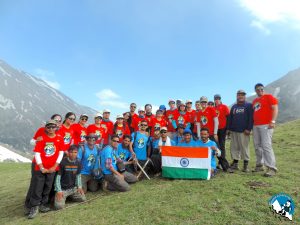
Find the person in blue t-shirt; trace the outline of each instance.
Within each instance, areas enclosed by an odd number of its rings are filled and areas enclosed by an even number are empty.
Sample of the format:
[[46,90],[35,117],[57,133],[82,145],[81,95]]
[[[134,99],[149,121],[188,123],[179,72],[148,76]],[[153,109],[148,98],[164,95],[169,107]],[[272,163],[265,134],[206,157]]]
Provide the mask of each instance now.
[[147,120],[142,120],[140,124],[139,131],[132,133],[132,140],[131,142],[132,148],[136,155],[136,157],[140,164],[144,164],[146,161],[150,156],[150,151],[151,149],[149,147],[150,139],[149,134],[146,130],[148,126],[148,124]]
[[89,191],[94,192],[98,190],[98,182],[94,179],[92,175],[93,171],[94,170],[99,168],[99,158],[98,149],[95,144],[98,136],[93,133],[89,133],[86,137],[87,143],[83,145],[79,148],[77,157],[80,162],[81,160],[81,173],[82,187],[85,193],[86,193],[88,189]]
[[174,136],[173,141],[175,141],[176,145],[177,145],[182,141],[184,136],[183,133],[185,128],[183,124],[179,124],[177,127],[177,132]]
[[101,155],[101,167],[104,175],[104,179],[108,182],[107,187],[108,190],[115,191],[120,191],[124,192],[130,190],[130,187],[128,183],[133,183],[137,182],[137,177],[130,173],[126,171],[120,171],[119,172],[117,163],[122,163],[122,160],[118,157],[118,153],[119,137],[116,135],[112,135],[111,138],[110,144],[108,145],[102,150]]
[[188,128],[186,128],[183,133],[184,138],[183,139],[181,142],[179,142],[177,146],[186,147],[196,147],[197,145],[196,141],[194,141],[192,137],[192,133],[190,129]]
[[201,128],[200,133],[200,140],[197,141],[197,146],[200,147],[210,147],[211,149],[211,176],[214,176],[216,171],[216,161],[215,157],[216,155],[219,156],[221,155],[221,151],[218,149],[217,144],[213,141],[209,139],[209,130],[206,128]]
[[117,153],[119,158],[124,162],[125,168],[126,170],[130,172],[134,172],[133,164],[137,161],[135,159],[132,155],[130,151],[130,145],[132,138],[130,135],[124,135],[123,140],[123,142],[118,145],[118,149]]

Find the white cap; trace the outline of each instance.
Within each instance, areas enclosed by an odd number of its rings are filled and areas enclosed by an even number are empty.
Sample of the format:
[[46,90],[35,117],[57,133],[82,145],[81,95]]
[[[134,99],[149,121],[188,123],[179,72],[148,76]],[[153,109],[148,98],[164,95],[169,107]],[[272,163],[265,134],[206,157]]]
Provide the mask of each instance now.
[[144,111],[145,113],[145,111],[144,107],[139,107],[138,109],[138,113],[140,111]]
[[190,102],[192,102],[192,100],[186,100],[186,104]]
[[117,114],[116,119],[124,119],[123,115],[118,115]]
[[108,109],[105,109],[104,108],[103,113],[109,113],[112,112]]
[[102,117],[103,119],[103,115],[99,112],[95,114],[94,118],[98,117]]
[[167,127],[161,127],[160,130],[162,131],[163,130],[167,131]]

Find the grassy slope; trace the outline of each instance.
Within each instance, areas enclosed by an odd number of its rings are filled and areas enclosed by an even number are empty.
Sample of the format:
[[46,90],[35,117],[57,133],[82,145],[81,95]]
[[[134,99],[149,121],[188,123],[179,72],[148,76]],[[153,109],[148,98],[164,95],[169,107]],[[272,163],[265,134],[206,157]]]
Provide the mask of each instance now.
[[[58,212],[54,211],[46,214],[40,214],[33,220],[29,221],[23,215],[23,208],[22,204],[28,187],[30,176],[30,164],[14,164],[4,163],[0,164],[0,195],[1,199],[0,208],[0,224],[71,224],[97,224],[291,224],[291,222],[275,218],[268,207],[268,201],[272,195],[282,192],[290,194],[298,207],[292,224],[300,223],[300,214],[299,207],[300,175],[295,173],[300,171],[300,119],[275,128],[274,144],[279,172],[275,178],[263,178],[261,174],[243,173],[227,174],[221,173],[211,181],[187,180],[176,180],[154,179],[150,181],[144,181],[132,186],[132,191],[125,193],[116,193],[100,192],[88,195],[89,199],[96,198],[84,204],[78,205],[73,205],[69,208]],[[263,187],[250,187],[249,182],[262,182]],[[251,166],[255,166],[255,160],[253,147],[251,147]]]

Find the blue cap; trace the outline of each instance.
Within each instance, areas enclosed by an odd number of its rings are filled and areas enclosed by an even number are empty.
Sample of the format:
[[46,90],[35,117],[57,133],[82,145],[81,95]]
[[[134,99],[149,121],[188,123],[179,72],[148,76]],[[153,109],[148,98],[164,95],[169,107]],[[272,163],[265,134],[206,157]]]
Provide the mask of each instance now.
[[166,110],[166,106],[164,105],[160,105],[159,108],[161,110]]
[[185,128],[184,133],[183,131],[184,136],[186,134],[191,134],[192,136],[192,133],[190,129],[189,128]]

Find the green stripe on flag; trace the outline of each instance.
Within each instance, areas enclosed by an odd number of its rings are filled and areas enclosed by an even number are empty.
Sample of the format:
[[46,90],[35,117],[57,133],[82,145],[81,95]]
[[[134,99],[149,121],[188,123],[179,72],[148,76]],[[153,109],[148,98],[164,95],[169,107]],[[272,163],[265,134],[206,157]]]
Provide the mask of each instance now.
[[190,179],[203,179],[207,180],[209,172],[208,169],[202,169],[188,168],[170,167],[163,167],[162,170],[162,176],[168,178]]

